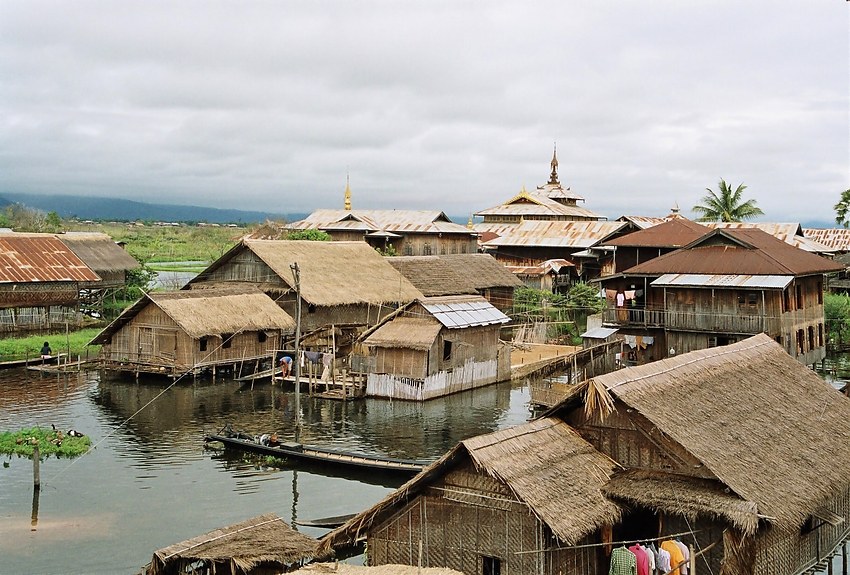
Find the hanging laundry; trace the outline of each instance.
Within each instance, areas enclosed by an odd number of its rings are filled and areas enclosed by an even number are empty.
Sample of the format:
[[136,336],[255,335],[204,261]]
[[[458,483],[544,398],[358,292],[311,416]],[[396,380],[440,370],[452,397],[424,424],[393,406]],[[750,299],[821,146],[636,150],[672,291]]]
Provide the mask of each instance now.
[[624,546],[613,549],[611,556],[611,561],[608,575],[637,575],[636,566],[636,556]]
[[662,548],[668,552],[670,556],[670,567],[672,570],[669,575],[683,575],[679,567],[684,561],[684,557],[678,545],[672,540],[665,540],[662,544]]
[[[684,561],[688,561],[690,558],[690,553],[688,547],[683,543],[679,540],[673,541],[676,543],[682,553]],[[687,563],[680,568],[682,575],[687,575],[689,567],[689,563]]]
[[649,575],[649,560],[646,552],[638,543],[627,548],[636,556],[636,571],[637,575]]
[[656,560],[656,564],[657,570],[661,573],[666,573],[670,571],[671,567],[671,557],[669,552],[662,547],[657,549]]

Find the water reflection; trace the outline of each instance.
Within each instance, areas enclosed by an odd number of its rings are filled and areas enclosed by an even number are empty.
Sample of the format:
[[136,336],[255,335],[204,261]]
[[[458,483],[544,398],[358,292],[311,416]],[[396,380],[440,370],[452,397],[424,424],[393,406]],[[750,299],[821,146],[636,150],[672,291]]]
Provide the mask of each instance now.
[[[88,455],[73,460],[48,458],[42,462],[37,531],[30,531],[33,509],[32,465],[28,459],[5,456],[0,475],[0,573],[132,573],[147,561],[155,549],[264,512],[274,512],[290,521],[355,513],[379,500],[404,479],[369,471],[346,473],[301,464],[278,469],[203,448],[203,433],[221,429],[226,423],[255,434],[276,430],[281,437],[294,438],[295,393],[268,384],[245,387],[229,380],[182,382],[164,391],[169,381],[125,378],[91,372],[56,376],[18,370],[0,373],[0,431],[35,425],[81,429],[90,436],[95,447]],[[462,439],[520,423],[528,418],[526,388],[502,384],[422,404],[376,400],[342,402],[301,396],[302,426],[301,439],[304,443],[412,459],[435,458]],[[316,537],[327,531],[322,528],[298,527],[304,533]]]

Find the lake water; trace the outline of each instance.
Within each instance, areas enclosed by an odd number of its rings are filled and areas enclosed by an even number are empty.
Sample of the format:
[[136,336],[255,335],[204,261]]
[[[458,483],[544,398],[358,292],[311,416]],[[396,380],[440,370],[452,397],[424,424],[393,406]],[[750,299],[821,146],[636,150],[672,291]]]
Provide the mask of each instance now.
[[[95,448],[87,455],[73,460],[48,458],[41,465],[42,488],[39,496],[37,525],[32,529],[33,489],[32,465],[29,459],[3,456],[0,471],[0,574],[129,574],[138,572],[157,549],[266,512],[275,512],[288,522],[354,513],[373,505],[404,480],[376,472],[340,475],[313,468],[269,468],[204,449],[203,433],[218,431],[226,424],[255,434],[277,431],[282,438],[294,438],[295,393],[265,383],[253,388],[226,380],[179,383],[166,390],[169,381],[123,378],[91,371],[65,376],[15,370],[0,372],[0,430],[35,426],[79,429],[91,437]],[[346,402],[311,398],[301,393],[302,429],[300,439],[304,443],[410,459],[434,459],[463,439],[522,423],[529,418],[527,386],[505,383],[420,404],[371,399]],[[318,538],[325,529],[298,527],[299,531]]]
[[[129,574],[137,572],[157,549],[266,512],[275,512],[289,522],[359,512],[381,499],[404,479],[372,472],[343,477],[313,469],[267,468],[204,449],[202,436],[231,423],[234,429],[256,433],[277,431],[282,438],[294,438],[295,393],[265,383],[252,389],[227,380],[180,383],[163,392],[169,381],[125,378],[91,372],[62,376],[19,370],[0,372],[0,430],[35,426],[79,429],[90,436],[95,447],[87,456],[69,460],[50,457],[42,462],[37,524],[32,530],[33,474],[30,459],[4,456],[0,474],[0,574]],[[505,383],[421,404],[380,400],[336,401],[300,396],[303,443],[412,459],[437,458],[460,440],[524,422],[529,418],[527,388]],[[325,529],[298,527],[299,531],[318,538]]]

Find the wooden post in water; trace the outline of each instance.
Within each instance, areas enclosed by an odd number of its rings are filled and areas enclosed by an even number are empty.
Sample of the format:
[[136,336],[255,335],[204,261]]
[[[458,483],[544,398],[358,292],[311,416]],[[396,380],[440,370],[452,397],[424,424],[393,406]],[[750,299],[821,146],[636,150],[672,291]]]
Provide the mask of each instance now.
[[301,315],[300,275],[300,271],[297,262],[290,265],[292,271],[295,285],[296,299],[296,320],[295,345],[295,356],[293,359],[293,365],[295,368],[295,415],[296,419],[295,438],[296,442],[300,441],[300,428],[301,424],[300,405],[300,381],[301,369],[299,364],[300,360]]
[[40,457],[39,446],[35,445],[33,449],[33,468],[34,486],[35,490],[40,490]]

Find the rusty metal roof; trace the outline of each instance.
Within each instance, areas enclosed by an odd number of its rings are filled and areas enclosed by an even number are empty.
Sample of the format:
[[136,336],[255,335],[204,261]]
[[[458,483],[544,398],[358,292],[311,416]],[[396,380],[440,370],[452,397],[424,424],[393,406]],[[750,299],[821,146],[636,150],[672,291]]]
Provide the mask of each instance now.
[[783,289],[793,280],[794,276],[788,275],[738,275],[718,274],[714,275],[704,274],[665,274],[650,283],[655,287],[694,287],[717,288],[734,288]]
[[606,245],[630,247],[682,247],[710,232],[709,228],[684,218],[672,218],[659,224],[618,237],[606,242]]
[[361,230],[367,232],[387,231],[398,233],[430,233],[434,234],[447,233],[471,235],[478,235],[475,231],[451,221],[444,212],[421,210],[362,210],[318,209],[303,220],[289,224],[294,229],[345,230]]
[[15,234],[0,234],[0,283],[59,282],[93,282],[100,281],[100,277],[85,264],[68,246],[51,234]]
[[630,226],[629,222],[595,221],[548,221],[526,220],[514,226],[503,235],[482,244],[486,247],[509,246],[519,246],[585,248],[594,246],[602,242],[617,232]]
[[844,266],[833,261],[795,247],[759,229],[758,228],[719,228],[710,232],[690,245],[627,269],[623,273],[627,275],[695,274],[724,275],[788,275],[799,276],[844,270]]
[[635,216],[624,215],[616,219],[616,221],[627,221],[632,223],[639,228],[644,229],[663,223],[667,219],[659,217]]
[[804,228],[803,233],[805,237],[815,241],[836,251],[845,252],[850,251],[850,229],[844,228],[830,228],[824,229]]

